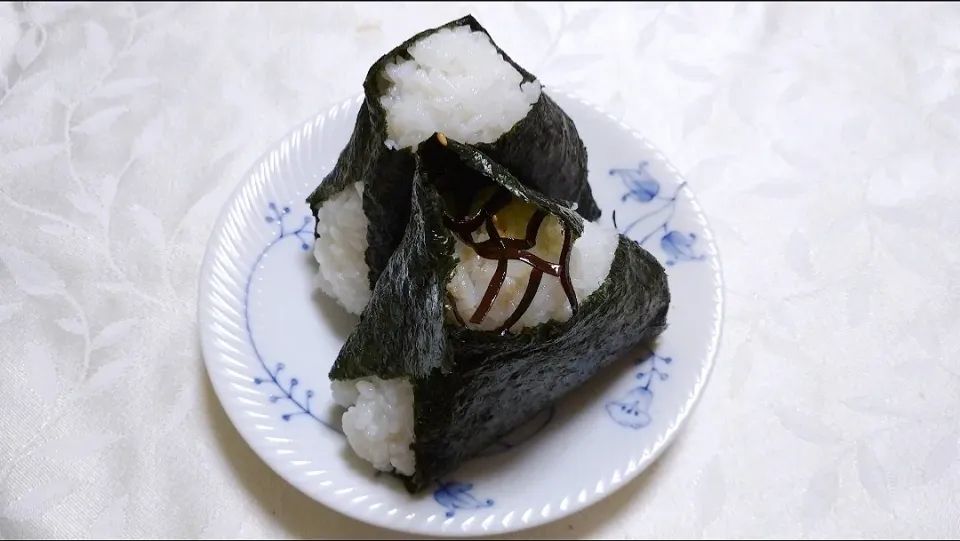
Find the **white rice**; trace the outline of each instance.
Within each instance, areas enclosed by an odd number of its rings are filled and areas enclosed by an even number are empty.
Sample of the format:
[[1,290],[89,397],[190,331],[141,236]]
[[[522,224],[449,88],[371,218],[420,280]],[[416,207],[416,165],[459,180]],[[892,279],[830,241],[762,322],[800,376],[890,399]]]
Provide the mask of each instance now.
[[396,59],[398,63],[389,63],[384,70],[384,76],[390,86],[380,101],[386,111],[388,139],[385,144],[392,149],[412,148],[438,132],[464,143],[492,143],[526,115],[540,97],[541,86],[538,81],[524,83],[521,74],[499,54],[485,33],[472,31],[469,27],[462,26],[451,29],[443,29],[420,40],[408,49],[411,60]]
[[[505,281],[490,310],[480,324],[472,324],[469,320],[481,302],[498,265],[497,261],[480,257],[473,249],[457,239],[455,243],[456,256],[459,260],[454,275],[445,288],[453,298],[460,316],[469,329],[492,330],[500,327],[513,313],[525,293],[532,267],[520,261],[509,261]],[[585,220],[583,233],[572,245],[570,257],[570,275],[575,295],[581,305],[603,282],[609,272],[619,240],[617,232]],[[559,278],[544,274],[535,297],[523,316],[510,328],[511,332],[551,321],[567,321],[573,314]],[[530,252],[550,262],[558,262],[563,240],[563,230],[557,218],[549,215],[544,221],[539,232],[536,245]],[[489,238],[485,230],[481,230],[473,236],[475,243]]]
[[319,269],[315,277],[315,285],[325,294],[333,298],[350,313],[360,315],[371,296],[368,278],[368,267],[364,258],[368,245],[366,233],[369,221],[362,209],[362,196],[365,185],[362,181],[349,186],[340,193],[332,197],[321,206],[317,213],[316,228],[317,238],[314,245],[314,255],[319,265]]
[[414,440],[413,390],[411,384],[403,379],[384,380],[375,377],[356,380],[331,382],[334,402],[348,410],[342,415],[342,428],[350,446],[357,455],[370,463],[378,470],[388,472],[394,471],[409,476],[415,472],[415,455],[410,446]]

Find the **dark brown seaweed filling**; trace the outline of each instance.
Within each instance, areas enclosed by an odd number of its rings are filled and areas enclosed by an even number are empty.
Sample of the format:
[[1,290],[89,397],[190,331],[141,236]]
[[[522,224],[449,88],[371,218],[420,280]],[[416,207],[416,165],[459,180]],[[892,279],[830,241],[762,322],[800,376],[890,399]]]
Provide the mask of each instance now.
[[[533,268],[522,299],[513,313],[496,331],[505,334],[523,315],[529,308],[538,290],[543,275],[548,274],[559,278],[564,291],[573,312],[577,311],[578,303],[569,274],[569,261],[572,238],[569,228],[565,228],[559,263],[551,263],[529,252],[535,246],[538,233],[547,213],[540,209],[535,211],[526,226],[525,239],[504,238],[496,228],[495,215],[512,201],[512,194],[500,186],[473,216],[456,219],[445,213],[443,222],[465,244],[474,250],[481,257],[499,262],[496,271],[487,288],[480,304],[469,320],[473,324],[481,324],[501,291],[506,275],[509,260],[518,260]],[[486,229],[490,239],[479,242],[473,240],[474,235],[482,226]],[[454,300],[447,296],[458,323],[464,323]]]

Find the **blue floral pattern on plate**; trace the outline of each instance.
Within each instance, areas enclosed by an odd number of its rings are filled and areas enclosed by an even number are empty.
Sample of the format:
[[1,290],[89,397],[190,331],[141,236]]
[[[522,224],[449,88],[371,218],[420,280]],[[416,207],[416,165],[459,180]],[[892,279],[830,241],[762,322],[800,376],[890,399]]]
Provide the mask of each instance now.
[[650,407],[655,394],[651,387],[654,381],[666,381],[669,377],[665,367],[672,362],[672,358],[661,356],[650,350],[647,355],[637,360],[637,364],[641,365],[641,370],[634,376],[643,383],[606,404],[606,409],[613,421],[622,426],[634,429],[640,429],[649,425],[652,420],[650,413]]
[[[621,203],[633,202],[654,207],[620,229],[616,222],[616,212],[612,213],[614,226],[624,235],[634,239],[643,247],[649,249],[648,243],[659,236],[659,246],[664,254],[663,263],[669,267],[684,261],[702,261],[706,257],[696,251],[697,236],[691,232],[684,233],[670,225],[675,215],[678,197],[687,183],[679,183],[671,195],[663,195],[661,183],[649,172],[649,162],[641,161],[637,168],[614,168],[609,171],[609,175],[619,177],[627,191],[621,197]],[[619,425],[633,429],[640,429],[649,425],[652,420],[650,409],[654,396],[651,386],[655,380],[665,381],[669,376],[665,369],[672,361],[672,357],[663,357],[651,351],[637,362],[645,367],[635,377],[645,382],[606,404],[605,408],[610,417]]]
[[293,406],[294,411],[288,411],[281,416],[284,421],[288,421],[295,416],[304,415],[308,416],[332,430],[337,429],[317,417],[311,409],[311,400],[314,395],[313,389],[303,390],[303,399],[298,399],[295,394],[300,381],[292,375],[286,384],[282,383],[281,374],[285,368],[284,363],[278,362],[272,370],[266,364],[256,344],[251,327],[249,313],[249,304],[250,290],[255,272],[263,259],[278,243],[288,238],[297,238],[303,251],[310,249],[312,215],[305,215],[298,229],[293,230],[288,228],[287,223],[292,208],[286,206],[281,209],[272,201],[268,206],[270,214],[264,217],[266,222],[277,226],[277,235],[260,253],[253,265],[253,269],[247,279],[244,302],[246,329],[254,355],[267,374],[267,378],[257,377],[253,379],[256,385],[269,384],[275,386],[279,393],[271,395],[269,399],[271,403],[285,402]]
[[440,483],[440,487],[434,492],[434,500],[439,504],[446,509],[445,517],[450,518],[455,516],[457,510],[473,510],[492,507],[495,502],[491,499],[481,500],[470,494],[473,488],[473,484],[454,481]]
[[[621,197],[621,202],[625,203],[631,201],[646,205],[651,203],[654,208],[627,224],[620,232],[637,240],[640,245],[647,248],[647,243],[659,235],[659,246],[666,255],[664,264],[670,267],[681,261],[699,261],[704,259],[705,255],[696,253],[695,246],[698,239],[694,233],[687,233],[671,228],[671,221],[675,214],[678,196],[686,184],[685,182],[678,185],[670,196],[663,195],[660,182],[648,172],[648,161],[641,161],[637,168],[616,168],[609,171],[609,175],[615,175],[620,178],[627,190]],[[641,230],[647,232],[638,238],[630,234],[634,229],[645,225]],[[614,226],[620,229],[616,223],[616,212],[613,216]]]

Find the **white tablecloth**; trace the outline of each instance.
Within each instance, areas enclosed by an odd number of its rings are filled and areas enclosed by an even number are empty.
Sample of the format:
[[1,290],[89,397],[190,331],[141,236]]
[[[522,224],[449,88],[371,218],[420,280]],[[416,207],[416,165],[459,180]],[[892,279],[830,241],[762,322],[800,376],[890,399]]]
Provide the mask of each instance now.
[[593,508],[517,537],[652,538],[711,537],[956,537],[960,532],[960,285],[960,4],[761,4],[471,4],[400,5],[191,3],[0,3],[0,422],[0,538],[205,538],[402,537],[347,519],[305,497],[280,479],[246,446],[217,403],[203,369],[196,324],[197,273],[214,218],[243,173],[268,145],[313,113],[359,91],[364,72],[377,57],[417,31],[472,12],[512,57],[550,85],[571,89],[643,131],[686,174],[717,234],[727,286],[726,320],[716,369],[695,414],[672,449],[645,475]]

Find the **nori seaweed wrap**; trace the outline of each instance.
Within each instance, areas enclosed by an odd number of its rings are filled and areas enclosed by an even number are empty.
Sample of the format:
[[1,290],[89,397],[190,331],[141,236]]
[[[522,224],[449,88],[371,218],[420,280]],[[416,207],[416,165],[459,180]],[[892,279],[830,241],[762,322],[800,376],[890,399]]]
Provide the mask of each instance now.
[[[664,268],[635,242],[615,232],[610,269],[593,292],[577,299],[570,284],[570,245],[586,233],[584,220],[564,204],[523,186],[504,168],[477,150],[439,135],[422,144],[417,155],[410,217],[400,244],[390,258],[355,331],[348,338],[329,374],[335,385],[353,386],[357,380],[402,381],[412,390],[412,456],[416,467],[391,472],[402,479],[409,493],[417,492],[450,472],[549,405],[579,387],[607,365],[658,336],[665,329],[670,297]],[[535,292],[543,276],[555,273],[569,307],[568,316],[527,327],[517,326],[516,312],[522,311],[524,301],[512,304],[517,310],[488,330],[475,329],[482,306],[472,313],[458,313],[448,287],[459,263],[455,243],[469,242],[472,249],[490,255],[495,244],[501,252],[490,257],[519,258],[530,270],[526,285]],[[552,263],[531,255],[533,240],[546,217],[561,223],[563,239],[560,258]],[[495,218],[507,199],[530,206],[532,213],[519,228],[534,232],[522,239],[500,236]],[[486,228],[489,234],[486,240],[469,232]],[[356,429],[345,413],[344,424]],[[353,449],[360,445],[347,434]],[[492,282],[502,278],[499,270]]]
[[[319,211],[330,200],[357,182],[363,182],[361,226],[366,227],[362,271],[366,272],[369,289],[373,288],[393,252],[399,244],[410,213],[410,198],[415,166],[413,148],[388,148],[388,114],[381,102],[392,83],[384,76],[384,70],[399,60],[410,59],[409,48],[442,30],[463,27],[484,34],[505,62],[518,72],[524,84],[539,84],[534,75],[523,69],[501,50],[475,18],[470,15],[419,33],[384,55],[369,68],[363,86],[365,99],[357,116],[353,133],[333,168],[306,200],[319,224],[334,219],[320,216]],[[587,178],[587,152],[573,122],[545,92],[539,90],[539,96],[522,118],[491,142],[477,142],[475,147],[507,169],[521,183],[553,199],[569,202],[584,219],[595,222],[602,214],[594,199]],[[352,272],[337,269],[329,271],[328,281],[336,281],[338,272]],[[503,103],[495,96],[490,98],[494,109]],[[326,289],[326,293],[338,298],[338,293]],[[315,234],[319,240],[323,233],[319,227]]]

